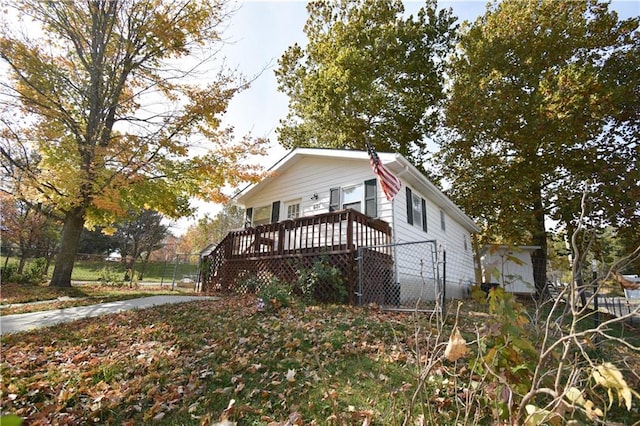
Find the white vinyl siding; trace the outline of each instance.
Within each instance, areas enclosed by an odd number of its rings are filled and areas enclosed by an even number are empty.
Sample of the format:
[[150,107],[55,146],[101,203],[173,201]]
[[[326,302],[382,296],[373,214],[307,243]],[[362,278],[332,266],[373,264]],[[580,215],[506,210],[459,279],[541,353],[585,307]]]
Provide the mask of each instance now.
[[[407,211],[407,191],[400,191],[394,200],[394,206],[395,218],[393,222],[393,241],[402,243],[416,241],[435,240],[440,250],[444,247],[450,253],[456,253],[456,263],[452,263],[453,256],[448,256],[447,271],[447,281],[450,285],[447,289],[447,297],[464,297],[467,283],[475,281],[475,276],[472,250],[465,250],[465,241],[470,241],[470,233],[459,223],[446,214],[445,210],[435,203],[425,195],[412,188],[411,197],[417,196],[425,199],[426,224],[441,224],[441,218],[440,211],[444,212],[447,228],[445,233],[439,225],[427,227],[427,232],[418,231],[415,225],[408,222]],[[419,262],[419,260],[404,259],[399,262],[398,268],[401,269],[403,262]],[[412,216],[414,203],[412,199]]]
[[[331,188],[345,188],[360,185],[364,193],[364,183],[375,178],[368,159],[359,160],[330,158],[303,158],[293,167],[280,173],[277,178],[263,185],[258,193],[250,199],[242,201],[248,207],[252,207],[269,204],[276,200],[300,200],[300,216],[309,216],[329,212],[330,192]],[[377,200],[377,213],[376,217],[391,223],[391,203],[387,201],[378,184],[376,188]],[[282,207],[280,220],[286,218],[287,208]],[[361,202],[366,202],[364,194],[361,198]],[[363,203],[360,211],[365,211]],[[319,196],[315,199],[314,194]]]

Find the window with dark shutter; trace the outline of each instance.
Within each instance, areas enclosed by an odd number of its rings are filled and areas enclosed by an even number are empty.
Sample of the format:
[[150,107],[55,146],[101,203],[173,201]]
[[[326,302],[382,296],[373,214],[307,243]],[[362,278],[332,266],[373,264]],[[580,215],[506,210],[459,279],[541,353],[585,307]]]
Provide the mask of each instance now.
[[340,206],[340,189],[338,188],[333,188],[329,190],[331,191],[330,192],[329,211],[335,211],[339,210]]
[[275,223],[279,221],[280,213],[280,201],[276,201],[272,203],[271,216],[271,223]]
[[252,220],[253,208],[250,207],[246,209],[245,220],[245,228],[247,228],[251,226]]
[[407,222],[412,225],[413,223],[413,215],[412,196],[412,192],[411,190],[407,185],[406,190],[406,204]]
[[375,179],[364,181],[365,191],[365,215],[373,218],[377,217],[377,180]]
[[427,232],[427,218],[426,207],[426,203],[425,199],[421,199],[422,217],[422,228],[424,232]]

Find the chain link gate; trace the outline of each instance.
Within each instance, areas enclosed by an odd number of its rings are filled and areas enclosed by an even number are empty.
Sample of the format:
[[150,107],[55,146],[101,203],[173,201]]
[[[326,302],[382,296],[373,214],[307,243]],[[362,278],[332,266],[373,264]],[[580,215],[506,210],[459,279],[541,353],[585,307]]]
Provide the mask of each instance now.
[[431,311],[434,301],[437,310],[441,311],[442,302],[445,295],[444,280],[445,272],[444,252],[439,249],[435,240],[401,243],[364,247],[358,248],[358,289],[357,296],[359,304],[375,303],[388,309],[424,309],[428,306]]

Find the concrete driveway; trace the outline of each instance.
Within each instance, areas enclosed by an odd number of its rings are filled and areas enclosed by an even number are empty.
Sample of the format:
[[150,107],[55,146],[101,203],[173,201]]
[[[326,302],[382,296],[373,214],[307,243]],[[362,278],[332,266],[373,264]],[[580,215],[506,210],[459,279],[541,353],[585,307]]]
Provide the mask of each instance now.
[[219,299],[215,297],[195,296],[183,296],[161,295],[92,305],[21,314],[0,316],[0,330],[1,334],[12,333],[31,330],[56,324],[84,318],[92,317],[134,309],[144,309],[165,304],[180,303],[201,300],[215,300]]

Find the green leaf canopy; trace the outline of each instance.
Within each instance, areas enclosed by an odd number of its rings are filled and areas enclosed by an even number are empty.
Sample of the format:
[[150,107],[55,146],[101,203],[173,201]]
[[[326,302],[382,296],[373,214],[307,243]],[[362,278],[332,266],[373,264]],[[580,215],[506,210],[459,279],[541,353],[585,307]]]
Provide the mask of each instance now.
[[[1,189],[35,205],[45,205],[64,223],[61,245],[52,284],[68,285],[79,238],[84,225],[108,224],[127,216],[127,212],[152,209],[174,218],[190,213],[189,198],[195,196],[219,202],[225,198],[221,190],[226,185],[256,178],[255,170],[243,162],[246,156],[259,151],[259,143],[248,139],[236,142],[230,129],[221,128],[220,118],[232,96],[247,85],[242,79],[223,71],[213,71],[215,44],[220,41],[218,30],[228,13],[225,1],[96,0],[84,1],[41,1],[22,0],[10,3],[12,14],[6,14],[0,33],[0,57],[8,69],[7,78],[0,85],[0,100],[3,111],[0,132],[0,164],[6,177]],[[25,21],[9,22],[16,14]],[[28,23],[32,28],[20,31]]]
[[597,214],[602,224],[637,222],[640,181],[638,173],[639,87],[639,56],[638,19],[620,20],[607,4],[594,1],[506,0],[489,5],[486,14],[462,29],[457,54],[450,63],[451,87],[446,116],[449,133],[441,141],[440,161],[442,174],[451,184],[450,196],[484,225],[486,239],[495,240],[498,235],[507,243],[535,244],[541,247],[534,257],[537,287],[543,286],[546,254],[546,218],[553,217],[569,225],[580,213],[580,196],[587,184],[594,194],[590,212]]
[[444,98],[443,87],[443,60],[452,47],[453,25],[454,19],[449,11],[436,12],[436,3],[430,0],[413,16],[406,17],[402,1],[389,0],[361,1],[317,2],[308,3],[309,16],[304,31],[308,39],[306,46],[293,45],[281,56],[276,74],[280,90],[289,96],[289,113],[278,128],[279,140],[286,147],[304,146],[364,149],[364,138],[368,137],[378,150],[399,152],[419,166],[427,149],[426,137],[434,133],[438,119],[438,108]]

